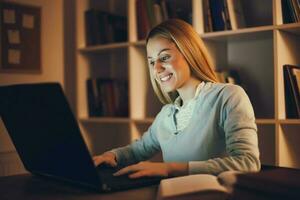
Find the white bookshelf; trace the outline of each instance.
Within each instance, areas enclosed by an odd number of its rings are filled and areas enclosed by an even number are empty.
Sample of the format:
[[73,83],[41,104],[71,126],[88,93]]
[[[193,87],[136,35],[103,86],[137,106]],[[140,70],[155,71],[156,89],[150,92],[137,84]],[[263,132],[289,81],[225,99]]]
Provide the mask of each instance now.
[[[100,1],[92,0],[76,0],[77,32],[77,109],[82,128],[89,143],[92,153],[97,153],[117,146],[126,144],[142,135],[151,123],[161,106],[153,92],[149,78],[146,58],[145,41],[137,41],[137,26],[135,8],[135,0],[104,0]],[[300,168],[300,148],[296,141],[300,141],[300,120],[286,119],[285,112],[283,77],[282,64],[300,64],[300,23],[288,24],[282,24],[281,0],[253,0],[249,1],[241,0],[243,6],[248,7],[244,12],[248,26],[243,29],[204,33],[204,21],[202,13],[202,0],[167,0],[191,12],[192,24],[206,44],[210,51],[217,69],[235,69],[239,71],[242,83],[252,102],[255,111],[258,130],[259,145],[262,163]],[[86,96],[85,82],[88,77],[123,77],[129,82],[129,118],[89,118]],[[128,20],[128,42],[118,43],[85,47],[84,11],[92,7],[96,7],[103,10],[127,16]]]

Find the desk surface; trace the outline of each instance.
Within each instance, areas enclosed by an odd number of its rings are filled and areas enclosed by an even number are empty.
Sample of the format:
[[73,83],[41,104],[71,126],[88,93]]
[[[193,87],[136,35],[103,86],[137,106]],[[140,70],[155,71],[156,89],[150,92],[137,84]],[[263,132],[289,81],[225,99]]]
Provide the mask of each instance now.
[[31,174],[26,174],[22,175],[4,177],[0,177],[0,200],[17,200],[21,199],[25,200],[27,199],[34,200],[38,199],[55,200],[72,200],[74,199],[79,200],[83,199],[96,200],[111,200],[120,199],[124,200],[129,199],[139,199],[152,200],[156,198],[158,186],[154,186],[141,188],[118,192],[102,194],[75,186],[73,186],[57,181],[50,180],[30,175]]

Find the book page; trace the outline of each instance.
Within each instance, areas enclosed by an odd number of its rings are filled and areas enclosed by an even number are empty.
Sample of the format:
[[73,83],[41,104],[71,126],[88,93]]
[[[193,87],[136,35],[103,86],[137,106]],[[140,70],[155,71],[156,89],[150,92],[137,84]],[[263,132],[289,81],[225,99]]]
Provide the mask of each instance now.
[[[226,188],[219,183],[217,177],[212,175],[206,174],[196,174],[198,175],[193,175],[171,178],[162,180],[159,187],[158,195],[158,199],[189,199],[193,196],[202,197],[206,196],[205,200],[206,199],[214,194],[227,194],[223,197],[227,196],[228,192]],[[220,198],[220,195],[217,196]]]

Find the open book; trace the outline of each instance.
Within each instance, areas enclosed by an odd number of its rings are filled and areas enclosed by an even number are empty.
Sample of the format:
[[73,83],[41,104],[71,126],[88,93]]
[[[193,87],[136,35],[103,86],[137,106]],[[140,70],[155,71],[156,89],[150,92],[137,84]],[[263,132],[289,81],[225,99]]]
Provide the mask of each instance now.
[[234,171],[227,171],[222,173],[217,176],[206,174],[198,174],[185,176],[166,179],[163,179],[160,184],[158,192],[157,200],[194,200],[198,199],[205,200],[223,200],[228,199],[232,190],[232,186],[236,183],[236,174],[241,173]]

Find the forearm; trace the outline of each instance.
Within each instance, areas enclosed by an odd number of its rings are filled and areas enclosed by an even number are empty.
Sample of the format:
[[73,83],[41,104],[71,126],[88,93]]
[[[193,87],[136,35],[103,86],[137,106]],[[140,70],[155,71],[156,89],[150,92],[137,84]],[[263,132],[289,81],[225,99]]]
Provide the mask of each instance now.
[[166,163],[168,172],[168,176],[170,177],[181,176],[188,175],[189,173],[188,167],[188,163],[175,163],[171,162],[173,163]]
[[189,162],[189,174],[212,174],[217,175],[222,172],[232,170],[237,171],[248,172],[252,172],[259,171],[260,169],[260,163],[259,158],[255,155],[251,154],[247,154],[235,156],[231,156],[220,158],[216,158],[205,161],[193,161]]

